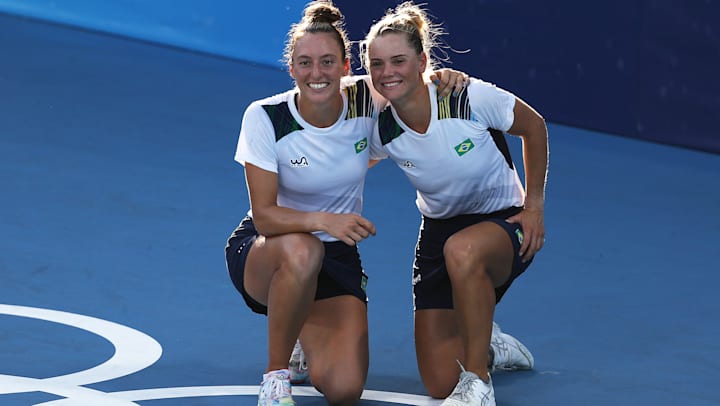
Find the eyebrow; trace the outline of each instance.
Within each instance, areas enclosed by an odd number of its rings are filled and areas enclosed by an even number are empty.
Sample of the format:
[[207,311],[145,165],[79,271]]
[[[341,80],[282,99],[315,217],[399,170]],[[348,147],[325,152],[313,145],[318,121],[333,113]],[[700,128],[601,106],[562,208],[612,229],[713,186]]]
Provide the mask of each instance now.
[[[399,54],[397,55],[393,55],[388,58],[389,59],[394,59],[400,57],[408,57],[408,55],[406,54]],[[370,60],[381,60],[384,58],[375,57],[377,58],[370,58]]]
[[[334,54],[325,54],[323,55],[322,55],[318,58],[327,58],[332,57],[330,58],[335,58],[338,56]],[[312,59],[312,57],[307,55],[299,55],[295,58],[300,59]]]

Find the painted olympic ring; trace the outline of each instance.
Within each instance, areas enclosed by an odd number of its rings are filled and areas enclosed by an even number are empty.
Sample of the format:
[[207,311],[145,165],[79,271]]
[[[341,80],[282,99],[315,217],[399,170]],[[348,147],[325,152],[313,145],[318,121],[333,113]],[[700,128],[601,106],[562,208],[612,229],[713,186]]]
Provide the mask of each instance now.
[[[92,368],[70,374],[41,379],[0,374],[0,395],[40,392],[57,395],[60,399],[37,404],[35,406],[91,405],[116,406],[139,406],[136,401],[215,396],[257,396],[260,386],[202,386],[159,388],[112,392],[104,392],[84,386],[107,381],[129,375],[142,370],[154,364],[162,354],[162,347],[155,339],[135,329],[105,320],[77,314],[54,310],[5,304],[0,304],[0,314],[31,318],[65,325],[87,331],[105,339],[114,346],[115,352],[110,359]],[[408,405],[429,406],[439,405],[440,401],[426,396],[392,392],[365,390],[361,398],[365,400]],[[298,386],[293,388],[293,396],[323,396],[313,388]]]

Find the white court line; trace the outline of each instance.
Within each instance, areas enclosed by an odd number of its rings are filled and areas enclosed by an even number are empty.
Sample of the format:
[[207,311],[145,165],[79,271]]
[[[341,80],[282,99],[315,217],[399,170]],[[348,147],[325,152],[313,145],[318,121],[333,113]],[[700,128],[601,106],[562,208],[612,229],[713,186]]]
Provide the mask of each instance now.
[[[60,311],[30,307],[0,304],[0,314],[5,314],[48,321],[66,325],[88,331],[109,341],[115,347],[115,353],[110,359],[95,367],[74,373],[44,379],[40,379],[0,374],[0,395],[20,393],[41,392],[57,395],[64,398],[38,404],[35,406],[79,406],[122,406],[139,405],[135,401],[214,396],[258,396],[260,386],[202,386],[144,389],[113,392],[108,393],[82,386],[111,380],[137,372],[152,365],[161,357],[162,346],[150,336],[128,327],[101,319]],[[382,391],[364,390],[361,399],[407,405],[428,406],[440,405],[441,401],[426,396]],[[293,390],[293,396],[323,397],[321,393],[308,386],[295,386]]]

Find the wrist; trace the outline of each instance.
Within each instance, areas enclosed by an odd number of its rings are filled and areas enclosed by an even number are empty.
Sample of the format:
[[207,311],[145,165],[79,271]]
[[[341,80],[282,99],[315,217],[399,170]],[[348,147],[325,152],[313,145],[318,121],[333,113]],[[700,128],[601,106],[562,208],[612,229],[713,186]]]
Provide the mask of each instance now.
[[525,210],[534,210],[543,211],[544,209],[544,199],[526,199],[524,207]]

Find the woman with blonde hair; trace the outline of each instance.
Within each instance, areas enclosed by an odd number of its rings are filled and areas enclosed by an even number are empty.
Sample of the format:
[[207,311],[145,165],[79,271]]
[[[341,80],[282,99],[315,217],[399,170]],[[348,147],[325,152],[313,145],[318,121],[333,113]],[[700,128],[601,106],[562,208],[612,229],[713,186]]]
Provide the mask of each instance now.
[[[468,86],[450,97],[442,97],[434,85],[423,80],[423,75],[432,63],[430,56],[441,28],[431,23],[423,9],[411,2],[405,2],[389,12],[370,29],[362,48],[362,60],[376,90],[390,102],[380,114],[371,143],[371,157],[390,157],[403,170],[417,191],[416,203],[422,217],[414,264],[415,335],[416,353],[420,375],[430,396],[446,399],[442,405],[495,405],[495,400],[490,371],[493,366],[527,369],[533,368],[534,359],[525,346],[511,336],[501,332],[493,322],[495,307],[515,279],[525,270],[544,243],[544,193],[548,161],[548,137],[544,119],[531,107],[513,94],[479,79],[471,78]],[[504,137],[504,131],[522,138],[526,179],[525,188],[521,183]]]

